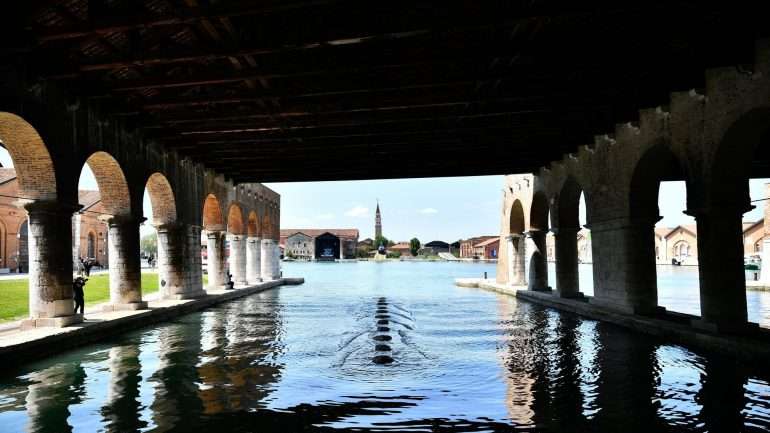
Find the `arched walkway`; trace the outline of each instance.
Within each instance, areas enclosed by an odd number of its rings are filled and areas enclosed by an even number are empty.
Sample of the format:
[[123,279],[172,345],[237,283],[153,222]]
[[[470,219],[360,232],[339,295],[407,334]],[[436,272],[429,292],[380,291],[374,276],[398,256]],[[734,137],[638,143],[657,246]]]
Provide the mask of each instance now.
[[259,222],[256,211],[253,210],[249,213],[247,225],[246,262],[246,279],[249,284],[255,284],[261,281],[261,239],[259,235],[260,230],[259,226]]
[[149,176],[145,189],[150,201],[152,212],[152,222],[157,234],[157,260],[159,285],[161,297],[165,299],[189,299],[199,297],[204,294],[202,287],[202,274],[200,254],[200,230],[178,222],[175,193],[169,181],[162,173],[156,172]]
[[527,285],[525,273],[526,273],[526,253],[524,232],[526,228],[525,216],[523,206],[520,200],[516,199],[513,203],[510,211],[509,220],[509,235],[506,240],[508,244],[508,280],[510,285],[517,286]]
[[578,233],[581,229],[580,218],[580,207],[582,188],[574,177],[569,176],[565,181],[556,199],[557,211],[554,216],[557,226],[553,229],[554,234],[556,271],[556,294],[561,297],[575,297],[580,296],[579,269],[579,260]]
[[639,310],[650,313],[659,307],[655,230],[656,223],[661,219],[658,200],[661,182],[687,180],[684,171],[678,159],[666,143],[658,143],[647,150],[639,160],[634,169],[629,188],[629,217],[628,230],[630,237],[626,270],[628,302]]
[[64,325],[82,320],[79,316],[74,315],[73,304],[71,263],[72,249],[71,217],[74,206],[64,206],[57,202],[57,186],[54,166],[50,154],[39,133],[26,120],[12,113],[0,112],[0,144],[7,149],[13,161],[19,184],[19,201],[27,211],[28,225],[24,226],[29,236],[28,261],[20,246],[18,261],[29,272],[29,319],[22,326],[29,327],[42,326],[55,324]]
[[223,289],[227,280],[227,273],[225,249],[226,232],[226,228],[220,202],[214,194],[208,194],[204,202],[203,215],[203,226],[207,234],[207,254],[206,265],[208,276],[208,288],[215,290]]
[[549,229],[548,224],[548,219],[549,211],[547,198],[543,192],[539,191],[533,195],[530,218],[530,228],[528,234],[531,244],[532,251],[529,260],[529,290],[549,290],[548,279],[548,271],[546,237]]
[[[770,107],[762,107],[747,112],[730,126],[723,137],[713,157],[710,175],[704,183],[701,202],[697,207],[691,206],[691,214],[697,219],[698,251],[700,282],[700,297],[702,324],[712,329],[729,331],[746,329],[748,321],[743,246],[743,214],[752,208],[749,185],[757,155],[770,156],[767,148],[770,144]],[[770,255],[764,254],[763,259],[763,263],[770,263]],[[770,275],[763,275],[762,279],[770,280]]]
[[239,285],[243,285],[247,284],[246,260],[246,226],[244,223],[244,214],[241,205],[237,203],[232,203],[229,208],[227,223],[227,228],[229,239],[229,257],[230,273],[235,284]]
[[132,214],[130,193],[124,172],[118,161],[106,151],[96,151],[85,162],[93,173],[98,186],[102,205],[106,214],[99,217],[108,224],[108,249],[110,304],[104,308],[121,309],[144,309],[148,305],[142,300],[139,226],[142,220]]

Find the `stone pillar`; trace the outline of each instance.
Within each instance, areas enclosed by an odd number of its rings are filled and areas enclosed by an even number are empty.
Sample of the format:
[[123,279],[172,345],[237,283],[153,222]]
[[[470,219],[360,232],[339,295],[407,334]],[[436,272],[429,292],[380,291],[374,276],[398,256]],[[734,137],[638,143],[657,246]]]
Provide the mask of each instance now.
[[273,244],[275,259],[273,263],[274,269],[273,274],[275,279],[281,278],[281,268],[280,247],[277,241]]
[[72,216],[72,253],[73,269],[75,270],[79,269],[80,265],[80,254],[81,232],[81,222],[82,214],[78,212]]
[[224,243],[225,243],[225,231],[211,230],[207,232],[207,258],[208,286],[210,289],[219,290],[223,288],[226,281],[226,263]]
[[626,218],[619,218],[591,224],[592,247],[594,278],[594,297],[590,301],[595,304],[632,314],[651,315],[657,311],[657,284],[654,233],[655,220],[633,220]]
[[261,239],[258,237],[251,236],[247,238],[246,247],[246,279],[249,285],[253,285],[259,283],[261,280],[260,258],[261,260]]
[[202,297],[206,295],[203,285],[203,275],[201,251],[201,227],[196,225],[187,225],[187,247],[185,252],[186,260],[184,260],[185,266],[185,277],[186,281],[185,286],[188,287],[188,295],[198,293]]
[[[340,239],[339,252],[340,258],[341,260],[345,258],[344,255],[344,241],[341,237]],[[279,250],[279,258],[280,256],[280,248]]]
[[521,234],[512,234],[507,238],[509,249],[508,248],[510,266],[509,277],[509,285],[516,286],[526,286],[527,284],[525,273],[526,273],[526,250],[525,246],[526,242],[526,238]]
[[761,262],[761,275],[760,280],[763,285],[770,288],[770,183],[765,184],[766,191],[765,198],[768,199],[765,203],[764,221],[764,238],[762,243]]
[[[195,236],[187,225],[178,223],[168,223],[156,226],[158,254],[157,260],[158,264],[158,274],[160,291],[162,299],[172,299],[177,300],[198,298],[204,296],[200,274],[200,248],[191,250],[190,236]],[[194,264],[194,258],[196,251],[198,258],[197,272]],[[200,240],[199,231],[191,230],[197,233]],[[198,284],[193,283],[196,279],[197,275]]]
[[103,307],[105,311],[120,310],[134,310],[147,308],[147,303],[142,301],[141,288],[141,272],[139,230],[141,219],[130,217],[111,217],[106,220],[108,226],[109,270],[110,303]]
[[692,324],[696,326],[722,332],[732,332],[745,330],[748,324],[747,317],[746,284],[745,280],[742,217],[745,209],[731,209],[727,207],[715,207],[698,211],[694,215],[697,221],[698,249],[700,284],[701,320]]
[[22,329],[43,326],[65,326],[82,321],[82,315],[75,315],[72,287],[72,270],[71,249],[72,245],[71,220],[74,207],[62,206],[55,202],[38,201],[30,203],[20,203],[28,213],[29,294],[29,319],[22,321]]
[[271,239],[262,239],[261,244],[261,276],[264,281],[270,281],[276,279],[277,277],[275,273],[276,267],[275,263],[276,259],[275,250],[275,241]]
[[547,230],[531,230],[526,234],[531,240],[534,247],[530,258],[529,277],[528,289],[535,291],[546,291],[550,290],[548,283],[547,250],[546,241]]
[[579,285],[579,273],[578,258],[577,235],[579,228],[560,228],[554,229],[555,247],[556,287],[555,295],[567,298],[580,296]]
[[229,260],[230,270],[234,284],[239,285],[246,285],[247,281],[246,274],[247,274],[246,257],[246,238],[244,235],[236,234],[230,234],[230,253]]

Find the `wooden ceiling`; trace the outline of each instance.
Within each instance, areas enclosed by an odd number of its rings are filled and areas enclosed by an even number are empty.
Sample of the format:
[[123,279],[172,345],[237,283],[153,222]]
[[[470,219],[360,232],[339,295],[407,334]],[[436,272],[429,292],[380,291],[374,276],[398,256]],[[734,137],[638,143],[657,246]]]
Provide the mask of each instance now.
[[265,182],[501,174],[532,171],[592,141],[594,135],[613,132],[615,123],[637,120],[637,109],[668,104],[670,91],[702,87],[705,68],[752,63],[754,41],[767,26],[762,14],[738,0],[714,7],[698,1],[623,2],[558,0],[465,1],[223,0],[61,0],[24,2],[8,14],[13,41],[4,41],[5,51],[22,57],[31,79],[54,80],[77,96],[98,100],[112,115],[124,118],[170,150],[189,157],[240,182]]

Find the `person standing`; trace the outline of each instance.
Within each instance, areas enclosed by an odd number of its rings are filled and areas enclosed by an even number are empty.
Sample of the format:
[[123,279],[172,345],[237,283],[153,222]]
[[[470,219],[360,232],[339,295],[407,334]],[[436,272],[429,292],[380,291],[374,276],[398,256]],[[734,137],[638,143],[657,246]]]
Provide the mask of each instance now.
[[84,314],[84,286],[87,280],[85,278],[78,276],[73,282],[73,295],[75,306],[74,313],[78,315],[78,309],[80,310],[80,314]]

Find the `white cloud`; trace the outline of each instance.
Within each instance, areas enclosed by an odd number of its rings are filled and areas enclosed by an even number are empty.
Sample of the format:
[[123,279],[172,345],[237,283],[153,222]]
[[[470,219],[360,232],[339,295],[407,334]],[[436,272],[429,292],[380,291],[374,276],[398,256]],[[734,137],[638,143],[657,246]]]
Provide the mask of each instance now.
[[352,208],[345,212],[346,217],[347,216],[354,217],[363,217],[368,216],[369,212],[369,208],[365,207],[359,205]]
[[323,220],[329,220],[333,219],[335,215],[332,213],[323,213],[316,216],[316,219]]
[[438,213],[438,210],[428,207],[429,208],[425,208],[418,210],[418,213],[426,215],[434,214]]

